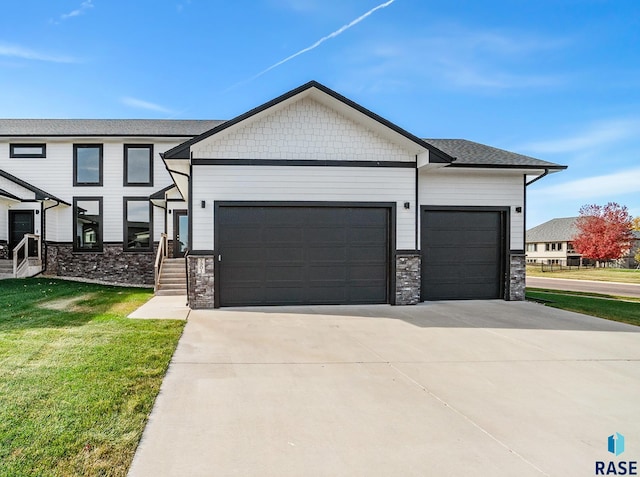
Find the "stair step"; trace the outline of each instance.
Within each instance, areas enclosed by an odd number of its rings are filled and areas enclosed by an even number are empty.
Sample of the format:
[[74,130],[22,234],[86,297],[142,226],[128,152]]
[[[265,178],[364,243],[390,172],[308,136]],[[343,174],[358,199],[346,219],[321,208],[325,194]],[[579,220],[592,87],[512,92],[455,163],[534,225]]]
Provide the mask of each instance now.
[[176,296],[185,295],[187,294],[186,289],[182,290],[160,290],[156,291],[155,295],[158,296]]
[[186,280],[182,277],[163,277],[165,276],[161,277],[160,276],[159,283],[160,286],[170,284],[179,284],[185,286]]

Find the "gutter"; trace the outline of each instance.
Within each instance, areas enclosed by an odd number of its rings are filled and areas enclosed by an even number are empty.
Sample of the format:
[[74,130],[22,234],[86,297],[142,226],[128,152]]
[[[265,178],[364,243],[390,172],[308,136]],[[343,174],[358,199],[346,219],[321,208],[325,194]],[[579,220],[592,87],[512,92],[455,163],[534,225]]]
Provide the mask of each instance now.
[[539,180],[543,178],[550,173],[550,172],[549,168],[545,168],[544,171],[544,173],[538,176],[530,181],[526,183],[525,182],[525,187],[530,185]]

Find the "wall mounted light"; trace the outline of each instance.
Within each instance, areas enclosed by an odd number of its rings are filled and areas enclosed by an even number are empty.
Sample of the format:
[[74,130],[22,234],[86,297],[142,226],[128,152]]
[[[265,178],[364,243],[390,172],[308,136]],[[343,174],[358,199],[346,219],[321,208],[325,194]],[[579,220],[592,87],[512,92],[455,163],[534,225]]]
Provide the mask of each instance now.
[[406,210],[410,209],[410,202],[404,202],[404,209],[408,209]]
[[41,212],[40,211],[36,209],[35,212],[36,216],[37,215]]
[[203,210],[206,206],[206,201],[202,200],[204,201],[201,201],[201,208],[203,208]]
[[519,206],[515,208],[515,212],[518,213],[522,213],[522,207]]

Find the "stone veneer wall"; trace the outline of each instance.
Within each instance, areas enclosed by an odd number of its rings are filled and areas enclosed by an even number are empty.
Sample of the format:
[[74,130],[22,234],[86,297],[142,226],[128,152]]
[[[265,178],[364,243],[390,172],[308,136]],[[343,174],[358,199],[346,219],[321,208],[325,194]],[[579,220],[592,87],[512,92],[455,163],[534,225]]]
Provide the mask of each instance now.
[[523,254],[511,254],[510,257],[509,293],[507,299],[511,301],[521,301],[525,300],[526,274],[526,256]]
[[214,307],[214,270],[215,258],[213,255],[199,256],[186,255],[188,278],[187,276],[188,289],[188,304],[191,309],[209,309]]
[[419,303],[421,290],[421,257],[418,252],[404,253],[400,252],[396,254],[396,278],[395,305],[413,305]]
[[46,244],[46,274],[55,276],[84,278],[109,282],[142,285],[154,285],[154,268],[157,243],[154,247],[154,251],[142,252],[124,252],[122,245],[110,244],[104,244],[102,252],[73,252],[73,244]]

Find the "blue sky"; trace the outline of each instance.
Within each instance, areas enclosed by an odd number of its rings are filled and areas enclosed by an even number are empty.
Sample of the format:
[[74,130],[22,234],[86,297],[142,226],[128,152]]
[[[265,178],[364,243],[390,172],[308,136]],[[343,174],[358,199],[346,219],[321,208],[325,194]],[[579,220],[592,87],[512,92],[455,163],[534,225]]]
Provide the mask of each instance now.
[[581,204],[615,201],[628,206],[632,215],[640,216],[640,2],[636,0],[487,0],[483,1],[397,0],[168,0],[24,0],[3,2],[0,23],[0,118],[132,118],[229,119],[314,78],[420,137],[468,139],[569,166],[569,170],[549,176],[530,187],[527,208],[528,228],[555,217],[576,215]]

